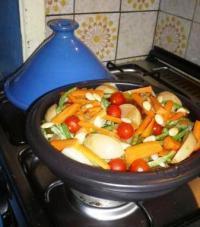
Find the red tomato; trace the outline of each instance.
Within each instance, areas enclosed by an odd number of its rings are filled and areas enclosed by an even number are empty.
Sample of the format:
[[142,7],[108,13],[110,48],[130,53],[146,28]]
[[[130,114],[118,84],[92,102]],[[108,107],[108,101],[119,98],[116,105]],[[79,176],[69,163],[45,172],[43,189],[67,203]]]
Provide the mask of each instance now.
[[121,159],[119,158],[115,158],[117,159],[113,159],[108,163],[111,169],[111,170],[118,171],[124,171],[122,172],[126,171],[126,166],[125,162]]
[[156,135],[160,135],[162,133],[163,127],[157,123],[155,121],[153,128],[153,134]]
[[129,170],[132,172],[145,172],[150,170],[150,168],[145,160],[141,159],[136,159],[138,160],[133,161],[131,165]]
[[107,114],[112,116],[115,117],[120,118],[121,116],[121,110],[118,105],[113,105],[115,104],[108,106],[107,110]]
[[126,100],[123,94],[121,94],[123,93],[119,91],[114,93],[113,93],[110,98],[111,103],[116,105],[120,105],[125,103],[126,101]]
[[117,133],[121,139],[126,139],[124,140],[128,139],[133,136],[134,132],[134,129],[131,124],[123,122],[121,123],[120,123],[117,129]]
[[65,121],[65,123],[68,127],[70,131],[70,132],[75,133],[80,129],[80,127],[78,123],[79,122],[79,118],[77,116],[71,115],[73,116],[69,116]]

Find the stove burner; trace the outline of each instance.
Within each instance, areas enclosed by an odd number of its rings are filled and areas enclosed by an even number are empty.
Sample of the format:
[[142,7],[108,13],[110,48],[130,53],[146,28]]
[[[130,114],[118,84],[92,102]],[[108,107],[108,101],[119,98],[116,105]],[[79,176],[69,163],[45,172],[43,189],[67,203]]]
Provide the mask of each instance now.
[[114,201],[102,199],[99,198],[86,195],[75,190],[72,190],[71,196],[69,197],[69,201],[72,207],[73,207],[80,212],[91,218],[98,220],[105,221],[111,221],[121,219],[126,217],[130,215],[135,212],[138,208],[138,206],[133,202],[126,203],[117,201]]

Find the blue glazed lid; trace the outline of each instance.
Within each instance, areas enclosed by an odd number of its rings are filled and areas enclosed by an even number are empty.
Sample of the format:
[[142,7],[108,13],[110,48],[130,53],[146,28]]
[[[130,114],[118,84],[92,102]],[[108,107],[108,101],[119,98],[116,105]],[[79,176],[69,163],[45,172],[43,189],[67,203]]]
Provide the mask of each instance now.
[[22,109],[25,110],[38,98],[47,92],[61,86],[76,82],[92,80],[105,79],[109,78],[110,73],[107,70],[87,46],[83,44],[74,34],[74,30],[78,28],[78,23],[72,20],[66,19],[57,19],[49,22],[48,24],[53,31],[53,35],[43,42],[40,46],[18,71],[7,79],[4,85],[4,89],[7,97],[13,104]]

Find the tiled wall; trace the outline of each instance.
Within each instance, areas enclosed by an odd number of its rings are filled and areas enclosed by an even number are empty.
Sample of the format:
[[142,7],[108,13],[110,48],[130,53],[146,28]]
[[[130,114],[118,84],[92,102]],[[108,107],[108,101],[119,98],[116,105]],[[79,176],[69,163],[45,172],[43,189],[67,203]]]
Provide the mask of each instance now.
[[[159,0],[45,0],[46,8],[46,20],[48,21],[55,18],[71,18],[76,20],[80,26],[76,32],[77,36],[89,46],[101,61],[116,60],[119,62],[131,60],[133,58],[141,58],[148,54],[149,50],[152,48],[159,6]],[[50,33],[50,31],[47,27],[47,37]]]
[[159,13],[156,30],[155,40],[155,44],[160,46],[195,63],[200,65],[200,0],[161,0]]

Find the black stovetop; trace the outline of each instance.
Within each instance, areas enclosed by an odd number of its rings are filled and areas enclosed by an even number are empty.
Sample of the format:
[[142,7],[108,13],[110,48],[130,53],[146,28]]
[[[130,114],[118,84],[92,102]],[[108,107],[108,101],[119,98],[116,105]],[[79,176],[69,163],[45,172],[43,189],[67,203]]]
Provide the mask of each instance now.
[[[157,227],[166,226],[192,226],[190,227],[200,226],[200,210],[195,197],[189,185],[185,185],[170,193],[161,197],[150,200],[137,202],[137,207],[136,211],[127,217],[114,221],[98,221],[82,214],[71,205],[72,198],[70,189],[56,176],[49,169],[44,163],[35,156],[30,147],[26,142],[24,131],[25,126],[26,114],[12,105],[1,92],[0,103],[0,151],[8,177],[8,180],[17,198],[17,201],[20,206],[26,222],[25,226],[39,226],[46,227],[55,226],[84,227],[117,227],[127,227],[138,226],[142,227],[153,226]],[[199,93],[195,89],[199,90],[199,83],[195,82],[181,73],[168,68],[156,59],[150,61],[143,61],[135,63],[125,64],[116,67],[110,62],[107,67],[114,73],[113,78],[119,80],[125,80],[158,86],[164,89],[170,90],[175,90],[191,99],[198,104],[198,97]],[[183,89],[174,82],[166,78],[171,76],[179,80],[180,84],[184,81],[190,81],[189,87],[194,86],[191,93],[187,88]]]

